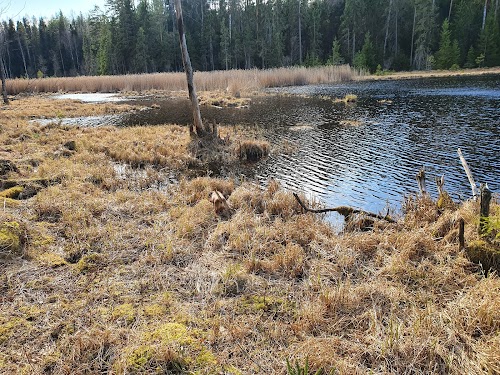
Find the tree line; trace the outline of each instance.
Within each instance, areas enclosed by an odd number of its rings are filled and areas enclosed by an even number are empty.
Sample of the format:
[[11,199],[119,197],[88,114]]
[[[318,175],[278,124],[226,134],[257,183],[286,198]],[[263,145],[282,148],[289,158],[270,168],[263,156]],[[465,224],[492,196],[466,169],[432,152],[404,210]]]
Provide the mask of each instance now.
[[[303,65],[308,66],[348,63],[356,67],[370,70],[451,69],[496,66],[500,65],[500,19],[499,0],[184,0],[183,5],[187,41],[194,70],[245,69]],[[131,0],[108,0],[104,9],[96,7],[87,14],[69,18],[61,12],[49,19],[24,18],[15,22],[11,19],[2,21],[0,25],[0,67],[7,78],[24,77],[99,75],[180,71],[182,67],[173,0],[141,0],[136,4]]]

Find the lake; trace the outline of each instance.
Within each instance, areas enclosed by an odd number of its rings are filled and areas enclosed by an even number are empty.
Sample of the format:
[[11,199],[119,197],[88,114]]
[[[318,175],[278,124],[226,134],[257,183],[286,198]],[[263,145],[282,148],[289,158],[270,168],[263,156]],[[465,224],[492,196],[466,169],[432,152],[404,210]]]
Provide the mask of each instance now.
[[[202,117],[208,121],[215,121],[223,125],[245,125],[262,129],[262,134],[276,145],[285,141],[296,146],[295,153],[272,153],[270,157],[255,165],[254,176],[264,185],[269,178],[275,178],[285,187],[293,191],[301,191],[328,206],[349,205],[374,212],[383,211],[388,206],[399,209],[404,196],[417,191],[416,174],[423,165],[426,169],[428,189],[433,197],[437,195],[434,177],[444,175],[446,189],[455,201],[471,197],[471,189],[457,154],[457,149],[461,148],[477,182],[487,182],[491,190],[498,192],[500,188],[500,75],[477,77],[429,78],[424,79],[367,81],[329,85],[291,87],[269,90],[273,94],[254,98],[248,109],[202,107]],[[159,108],[130,114],[120,120],[120,124],[131,125],[170,123],[187,124],[192,120],[188,100],[161,100],[152,98],[143,101],[145,105],[158,104]],[[359,96],[356,103],[335,102],[335,98],[343,98],[347,93]]]

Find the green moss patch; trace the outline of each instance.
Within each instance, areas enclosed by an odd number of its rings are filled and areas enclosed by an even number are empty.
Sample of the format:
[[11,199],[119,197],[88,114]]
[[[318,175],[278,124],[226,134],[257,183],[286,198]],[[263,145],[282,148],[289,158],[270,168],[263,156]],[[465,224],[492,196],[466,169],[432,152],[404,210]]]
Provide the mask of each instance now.
[[21,318],[10,318],[8,319],[4,318],[0,318],[0,344],[2,344],[12,337],[17,330],[21,328],[25,328],[30,325],[27,321]]
[[25,189],[21,186],[15,186],[0,192],[0,197],[5,198],[17,199],[19,196],[24,190]]
[[3,222],[0,227],[0,255],[19,255],[22,251],[24,243],[22,233],[23,231],[21,225],[17,222],[11,221],[9,222]]

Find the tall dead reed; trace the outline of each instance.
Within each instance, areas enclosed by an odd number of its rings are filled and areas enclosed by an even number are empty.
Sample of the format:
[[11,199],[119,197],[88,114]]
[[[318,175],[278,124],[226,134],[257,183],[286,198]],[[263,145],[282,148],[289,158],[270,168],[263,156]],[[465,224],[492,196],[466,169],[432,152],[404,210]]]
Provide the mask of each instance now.
[[[299,85],[342,82],[354,79],[360,74],[347,65],[340,66],[325,66],[309,68],[301,67],[282,68],[263,70],[239,70],[204,72],[196,72],[195,77],[195,83],[200,91],[226,90],[232,93],[255,91],[264,88]],[[186,89],[186,82],[184,73],[180,72],[160,73],[112,76],[89,76],[67,77],[55,77],[35,79],[15,79],[7,81],[7,90],[9,94],[14,95],[21,93],[81,92],[138,92],[150,90],[178,91]]]

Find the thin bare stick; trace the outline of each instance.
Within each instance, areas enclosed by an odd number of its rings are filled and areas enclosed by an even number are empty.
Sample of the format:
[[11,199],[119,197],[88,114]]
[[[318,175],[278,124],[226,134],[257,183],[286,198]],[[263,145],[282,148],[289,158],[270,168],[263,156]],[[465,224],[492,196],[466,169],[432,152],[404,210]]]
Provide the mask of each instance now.
[[389,217],[388,215],[384,216],[369,212],[352,208],[348,206],[340,206],[332,208],[318,209],[312,209],[307,207],[301,200],[295,192],[293,195],[301,207],[307,212],[316,213],[337,212],[342,215],[346,218],[353,214],[361,214],[382,220],[385,220],[391,223],[395,223],[395,220]]
[[457,151],[464,169],[469,180],[471,186],[472,192],[474,198],[478,196],[477,187],[471,172],[465,159],[460,148],[459,147]]

